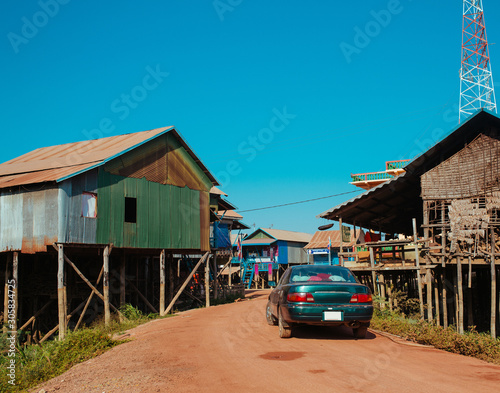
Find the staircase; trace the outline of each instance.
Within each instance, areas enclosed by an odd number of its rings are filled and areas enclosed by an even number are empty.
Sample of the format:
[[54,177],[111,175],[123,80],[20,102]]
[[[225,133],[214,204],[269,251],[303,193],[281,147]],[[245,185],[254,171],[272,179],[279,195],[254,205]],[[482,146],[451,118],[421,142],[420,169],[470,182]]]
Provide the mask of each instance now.
[[252,282],[254,276],[255,268],[255,263],[253,262],[243,262],[244,267],[243,272],[243,282],[246,288],[250,290]]

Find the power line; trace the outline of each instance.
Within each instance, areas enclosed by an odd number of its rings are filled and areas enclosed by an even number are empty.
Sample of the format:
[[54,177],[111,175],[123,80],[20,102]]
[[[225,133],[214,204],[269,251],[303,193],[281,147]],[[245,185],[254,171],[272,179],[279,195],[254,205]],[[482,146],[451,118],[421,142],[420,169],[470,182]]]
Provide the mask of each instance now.
[[353,193],[355,192],[359,192],[358,190],[354,190],[352,191],[346,192],[333,195],[326,196],[312,199],[294,202],[283,204],[265,207],[246,210],[239,211],[239,213],[249,212],[254,211],[263,210],[281,207],[287,206],[304,203],[320,200],[335,197]]

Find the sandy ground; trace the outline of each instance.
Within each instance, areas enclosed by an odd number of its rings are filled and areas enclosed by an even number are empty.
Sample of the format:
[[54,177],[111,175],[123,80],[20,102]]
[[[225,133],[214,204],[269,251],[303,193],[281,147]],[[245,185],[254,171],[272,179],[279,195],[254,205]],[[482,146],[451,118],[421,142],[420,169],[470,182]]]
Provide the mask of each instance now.
[[355,340],[349,328],[305,327],[298,329],[292,339],[279,339],[277,327],[268,326],[265,320],[265,309],[268,291],[247,291],[247,300],[236,303],[188,311],[171,318],[153,321],[128,332],[132,341],[121,345],[96,358],[76,366],[61,376],[49,381],[33,391],[52,392],[220,392],[224,393],[243,392],[294,392],[298,391],[317,392],[485,392],[500,392],[500,367],[482,361],[413,344],[370,331],[365,340]]

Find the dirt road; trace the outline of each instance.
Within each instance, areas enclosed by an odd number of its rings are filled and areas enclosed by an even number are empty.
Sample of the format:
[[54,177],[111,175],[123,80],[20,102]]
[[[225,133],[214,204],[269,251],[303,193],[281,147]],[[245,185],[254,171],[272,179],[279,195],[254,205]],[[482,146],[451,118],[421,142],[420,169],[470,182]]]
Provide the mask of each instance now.
[[292,339],[279,339],[277,327],[266,325],[264,313],[268,291],[254,291],[247,294],[250,300],[204,309],[191,310],[172,318],[154,321],[130,331],[132,341],[119,346],[97,358],[76,366],[63,375],[38,388],[37,393],[42,387],[47,392],[197,392],[313,392],[469,392],[500,392],[500,366],[495,366],[478,360],[408,343],[372,333],[364,340],[354,340],[350,329],[301,327]]

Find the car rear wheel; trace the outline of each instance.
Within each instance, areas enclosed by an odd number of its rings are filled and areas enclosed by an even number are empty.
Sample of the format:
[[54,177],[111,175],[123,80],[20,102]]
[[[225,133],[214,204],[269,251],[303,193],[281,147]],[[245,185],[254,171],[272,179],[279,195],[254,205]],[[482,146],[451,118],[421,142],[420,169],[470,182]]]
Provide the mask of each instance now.
[[365,326],[361,326],[357,328],[353,328],[353,334],[355,338],[359,339],[363,339],[366,337],[367,331],[367,327]]
[[285,326],[285,323],[283,319],[281,311],[278,305],[278,320],[279,332],[280,338],[290,338],[292,334],[292,328],[288,326]]
[[276,317],[272,314],[271,302],[269,300],[266,307],[266,319],[268,324],[272,326],[274,326],[278,325],[278,321]]

